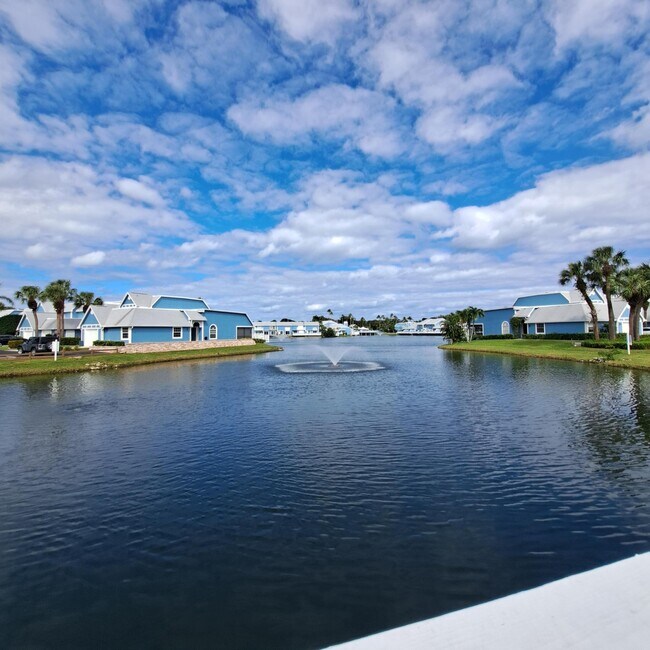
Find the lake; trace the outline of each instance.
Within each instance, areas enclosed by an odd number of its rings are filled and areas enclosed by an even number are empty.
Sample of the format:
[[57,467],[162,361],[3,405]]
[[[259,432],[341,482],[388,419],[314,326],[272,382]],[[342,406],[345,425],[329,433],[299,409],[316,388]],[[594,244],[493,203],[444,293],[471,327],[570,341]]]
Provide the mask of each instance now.
[[[0,648],[317,648],[465,607],[650,550],[650,374],[590,365],[437,350],[438,338],[381,337],[362,339],[287,342],[283,352],[247,358],[190,362],[58,377],[0,381]],[[344,360],[379,363],[384,369],[368,373],[302,374],[280,372],[275,365],[324,359],[318,347],[346,347]]]

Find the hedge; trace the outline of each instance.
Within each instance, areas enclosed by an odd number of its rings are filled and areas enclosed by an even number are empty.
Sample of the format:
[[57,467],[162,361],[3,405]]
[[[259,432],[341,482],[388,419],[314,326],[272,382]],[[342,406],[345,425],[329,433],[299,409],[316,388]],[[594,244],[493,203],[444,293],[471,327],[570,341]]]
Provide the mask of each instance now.
[[586,333],[560,333],[538,334],[524,334],[522,338],[529,339],[554,340],[577,340],[581,341],[590,340],[594,338],[592,333]]
[[[618,349],[627,350],[627,343],[619,340],[609,341],[585,341],[582,346],[587,348],[610,349]],[[641,340],[633,342],[630,347],[634,350],[650,350],[650,341]]]
[[23,339],[16,339],[8,341],[7,346],[11,349],[16,349],[21,346],[24,342]]
[[101,340],[97,340],[92,344],[95,346],[116,346],[120,347],[125,345],[124,341],[119,341]]
[[80,338],[78,337],[63,337],[59,343],[63,346],[78,346],[80,343]]
[[475,340],[488,340],[509,339],[513,339],[516,337],[512,334],[500,335],[475,335]]

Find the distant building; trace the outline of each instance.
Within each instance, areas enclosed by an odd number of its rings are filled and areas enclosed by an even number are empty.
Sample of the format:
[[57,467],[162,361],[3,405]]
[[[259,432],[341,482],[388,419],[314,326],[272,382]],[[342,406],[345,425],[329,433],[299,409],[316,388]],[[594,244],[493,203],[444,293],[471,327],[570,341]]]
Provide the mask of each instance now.
[[291,337],[320,337],[320,322],[294,321],[285,321],[281,322],[273,321],[254,321],[254,337],[269,340],[270,338]]
[[395,328],[397,335],[431,335],[438,336],[442,335],[442,327],[444,322],[444,318],[428,318],[420,321],[409,321],[396,324]]

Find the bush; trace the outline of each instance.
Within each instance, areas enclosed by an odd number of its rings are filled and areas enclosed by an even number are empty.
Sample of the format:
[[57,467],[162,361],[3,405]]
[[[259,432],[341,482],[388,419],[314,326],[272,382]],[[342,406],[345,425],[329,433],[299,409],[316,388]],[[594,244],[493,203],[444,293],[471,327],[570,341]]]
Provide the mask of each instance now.
[[590,340],[594,338],[592,333],[551,333],[547,334],[524,334],[522,338],[529,339],[552,340],[577,340],[581,341]]
[[254,340],[255,344],[265,344],[266,342],[266,340],[265,339],[255,338]]
[[327,327],[322,330],[321,334],[323,338],[332,338],[336,337],[336,332],[333,328],[329,327]]
[[475,336],[476,341],[477,340],[488,340],[509,339],[513,339],[516,337],[512,334],[506,334],[504,335],[481,335]]
[[12,340],[8,341],[7,345],[9,349],[17,349],[21,346],[24,341],[21,339],[14,339],[16,340]]
[[[627,342],[618,340],[611,341],[607,340],[608,341],[585,341],[582,345],[582,347],[614,350],[614,349],[621,350],[627,350]],[[634,350],[650,350],[650,341],[641,340],[632,343],[630,347]]]
[[115,346],[120,347],[125,345],[125,341],[119,341],[101,340],[97,340],[92,344],[95,346]]
[[10,315],[0,318],[0,334],[15,335],[21,316],[20,315]]
[[61,346],[78,346],[80,343],[80,338],[78,337],[63,337],[60,342]]

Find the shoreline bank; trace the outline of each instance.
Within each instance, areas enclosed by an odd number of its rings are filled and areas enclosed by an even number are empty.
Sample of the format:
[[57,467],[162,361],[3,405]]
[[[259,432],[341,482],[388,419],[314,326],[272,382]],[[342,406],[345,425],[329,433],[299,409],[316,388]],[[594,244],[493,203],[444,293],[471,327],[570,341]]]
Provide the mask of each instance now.
[[193,350],[157,352],[148,352],[127,354],[101,353],[92,356],[74,357],[74,353],[67,353],[71,356],[60,357],[55,361],[51,357],[22,360],[0,360],[0,379],[33,376],[50,376],[83,372],[92,372],[179,361],[186,361],[257,354],[280,351],[281,347],[264,344],[255,345],[212,348]]
[[650,370],[650,350],[633,350],[629,356],[625,351],[619,350],[613,351],[606,349],[574,346],[572,341],[560,340],[507,339],[477,341],[440,345],[440,349],[448,351],[462,351],[556,360],[596,364],[604,366],[645,370]]

